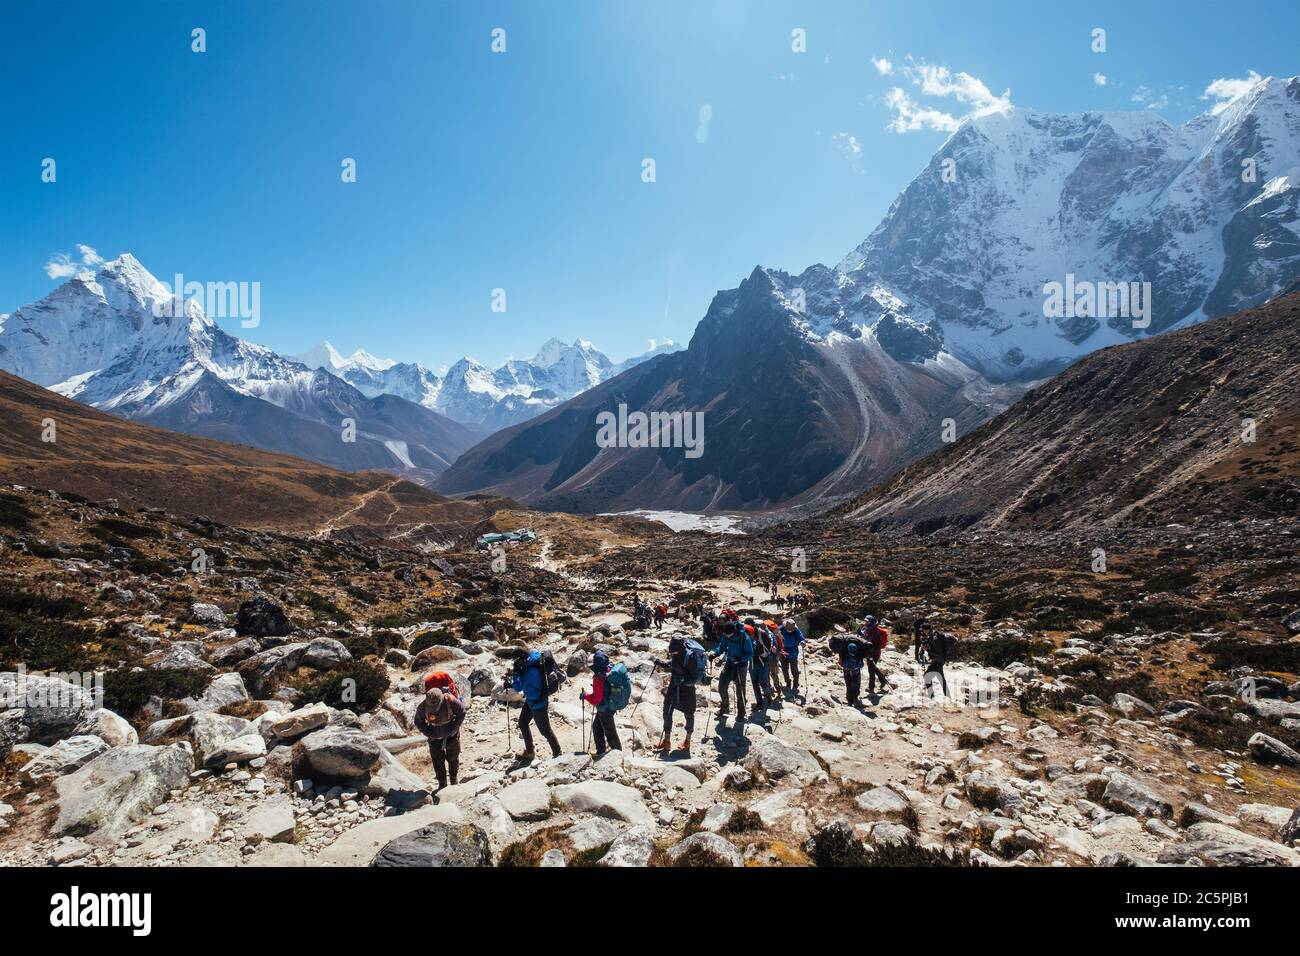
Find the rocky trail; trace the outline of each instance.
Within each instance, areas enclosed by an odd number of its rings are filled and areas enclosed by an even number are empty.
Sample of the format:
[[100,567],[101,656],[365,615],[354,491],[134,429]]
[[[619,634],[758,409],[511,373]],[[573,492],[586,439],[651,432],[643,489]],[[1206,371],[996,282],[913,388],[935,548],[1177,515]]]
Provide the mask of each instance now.
[[[1071,581],[1065,539],[902,541],[843,539],[824,527],[809,553],[819,602],[795,618],[811,639],[801,689],[760,712],[719,720],[717,684],[701,691],[692,751],[658,755],[664,676],[653,668],[674,633],[698,636],[698,622],[670,618],[662,630],[630,629],[630,596],[780,615],[762,585],[808,528],[741,538],[693,532],[576,553],[562,536],[510,547],[505,573],[492,572],[486,553],[454,550],[437,555],[206,525],[161,514],[128,514],[25,492],[5,499],[27,514],[5,537],[0,625],[16,636],[0,647],[0,865],[512,865],[539,866],[804,865],[1299,865],[1300,689],[1295,670],[1292,560],[1246,543],[1284,540],[1290,528],[1247,529],[1214,546],[1174,530],[1108,542],[1116,558],[1108,577],[1036,599],[1042,580]],[[1150,555],[1200,541],[1194,580],[1165,580],[1167,600],[1212,582],[1244,615],[1231,637],[1189,617],[1177,630],[1118,598]],[[549,707],[563,753],[519,765],[518,709],[502,682],[515,647],[548,648],[569,675]],[[412,725],[422,675],[436,668],[452,673],[467,699],[459,782],[434,795],[428,747]],[[892,686],[851,708],[827,636],[855,623],[863,605],[894,622],[894,639],[881,660]],[[633,702],[616,716],[623,748],[595,760],[578,693],[590,685],[589,657],[601,648],[633,676]],[[908,623],[921,612],[960,632],[964,653],[946,669],[952,699],[931,697],[911,656]],[[165,563],[201,539],[223,560],[204,576]],[[102,673],[102,699],[69,682],[82,670]],[[1243,574],[1273,590],[1241,597]],[[1176,573],[1169,553],[1159,573]]]

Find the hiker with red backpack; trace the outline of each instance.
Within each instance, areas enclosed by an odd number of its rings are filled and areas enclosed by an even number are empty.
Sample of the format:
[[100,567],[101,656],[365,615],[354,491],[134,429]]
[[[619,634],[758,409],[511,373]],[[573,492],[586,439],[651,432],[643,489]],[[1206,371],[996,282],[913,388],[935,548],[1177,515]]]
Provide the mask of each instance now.
[[694,727],[694,719],[697,701],[696,692],[697,685],[709,683],[706,652],[699,642],[678,636],[670,639],[668,651],[669,657],[667,661],[655,661],[654,669],[665,668],[670,672],[663,685],[664,702],[663,707],[663,732],[660,741],[655,744],[654,749],[665,754],[671,750],[670,741],[674,711],[682,711],[685,721],[685,736],[679,749],[689,754]]
[[513,655],[512,678],[511,683],[514,690],[521,693],[524,699],[518,724],[524,743],[525,750],[517,756],[520,763],[532,760],[535,754],[530,725],[535,723],[538,730],[550,745],[553,757],[560,756],[561,748],[550,723],[548,707],[550,695],[556,692],[565,678],[549,652],[527,650],[520,647]]
[[591,691],[580,692],[580,701],[594,707],[592,733],[596,759],[604,755],[607,749],[621,750],[614,714],[627,703],[631,693],[631,685],[624,665],[619,665],[618,670],[613,669],[605,651],[598,650],[594,653],[591,665],[593,676]]
[[753,713],[758,713],[770,705],[770,690],[768,682],[771,666],[773,666],[773,650],[768,638],[768,633],[765,627],[751,618],[746,620],[743,626],[752,644],[752,653],[750,674],[754,695]]
[[416,729],[425,736],[428,741],[430,755],[440,791],[447,786],[449,777],[452,785],[457,784],[460,750],[460,729],[465,717],[465,707],[453,692],[434,686],[429,689],[415,711],[414,722]]
[[879,678],[882,694],[891,686],[878,666],[882,652],[888,641],[888,634],[878,623],[874,616],[868,615],[864,621],[864,625],[857,633],[867,646],[866,664],[869,672],[868,685],[868,694],[875,694],[876,682]]

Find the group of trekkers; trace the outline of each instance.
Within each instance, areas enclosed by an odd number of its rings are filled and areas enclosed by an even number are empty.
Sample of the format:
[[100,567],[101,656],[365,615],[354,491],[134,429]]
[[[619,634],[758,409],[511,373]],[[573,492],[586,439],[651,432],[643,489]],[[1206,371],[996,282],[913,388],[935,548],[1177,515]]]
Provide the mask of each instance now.
[[652,626],[657,630],[661,630],[668,615],[668,607],[665,601],[661,601],[653,605],[642,601],[639,595],[633,595],[633,628],[638,629],[646,629]]
[[[653,749],[665,753],[670,751],[675,712],[682,713],[686,732],[677,750],[689,754],[693,740],[698,687],[711,685],[709,662],[721,660],[718,677],[720,727],[729,714],[731,693],[735,692],[738,729],[747,718],[746,688],[753,690],[752,714],[767,710],[780,696],[800,695],[801,654],[808,639],[794,621],[756,620],[728,608],[717,613],[706,610],[702,617],[702,642],[679,634],[669,639],[667,659],[654,661],[651,674],[663,669],[662,735]],[[533,726],[548,744],[553,758],[561,755],[561,747],[550,722],[549,701],[568,677],[549,651],[518,648],[513,654],[509,676],[511,688],[523,698],[517,725],[525,748],[516,758],[523,764],[535,758]],[[464,694],[449,674],[435,671],[424,679],[425,695],[415,713],[415,727],[426,736],[439,789],[458,783],[460,729],[465,717]],[[625,664],[613,665],[606,651],[597,649],[591,659],[592,685],[579,693],[580,703],[593,709],[591,732],[596,758],[621,747],[615,715],[631,701],[633,688]],[[861,679],[864,666],[868,673],[868,694],[885,693],[893,686],[879,665],[890,632],[870,614],[857,631],[832,635],[828,648],[838,656],[848,705],[861,708]],[[919,618],[913,625],[916,661],[925,665],[924,682],[928,692],[936,680],[949,698],[944,665],[956,655],[956,639]]]

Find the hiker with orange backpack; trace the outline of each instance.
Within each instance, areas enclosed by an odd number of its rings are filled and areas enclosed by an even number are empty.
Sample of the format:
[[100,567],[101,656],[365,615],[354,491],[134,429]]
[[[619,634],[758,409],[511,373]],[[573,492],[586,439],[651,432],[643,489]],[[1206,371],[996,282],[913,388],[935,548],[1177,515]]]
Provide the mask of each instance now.
[[414,713],[414,725],[428,740],[430,755],[440,791],[447,786],[449,777],[452,785],[457,784],[460,750],[460,729],[465,717],[465,707],[452,692],[433,685],[428,691]]
[[592,735],[597,759],[604,755],[607,749],[621,750],[614,714],[619,707],[610,682],[611,664],[605,651],[598,650],[594,653],[591,666],[593,678],[591,690],[580,692],[580,700],[594,708]]

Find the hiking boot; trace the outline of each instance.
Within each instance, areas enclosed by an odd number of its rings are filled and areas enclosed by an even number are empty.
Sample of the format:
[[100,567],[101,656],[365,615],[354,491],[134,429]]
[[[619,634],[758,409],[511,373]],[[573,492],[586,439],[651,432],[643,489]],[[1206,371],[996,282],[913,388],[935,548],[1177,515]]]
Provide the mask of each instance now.
[[680,750],[689,754],[691,745],[691,738],[688,734],[683,740],[679,747]]
[[440,791],[446,788],[447,784],[447,781],[445,777],[438,777],[437,782],[437,790]]
[[535,751],[531,748],[529,748],[518,754],[516,758],[518,762],[524,763],[532,761],[535,757]]
[[669,738],[665,736],[653,746],[653,750],[658,751],[665,752],[670,750],[670,743]]

